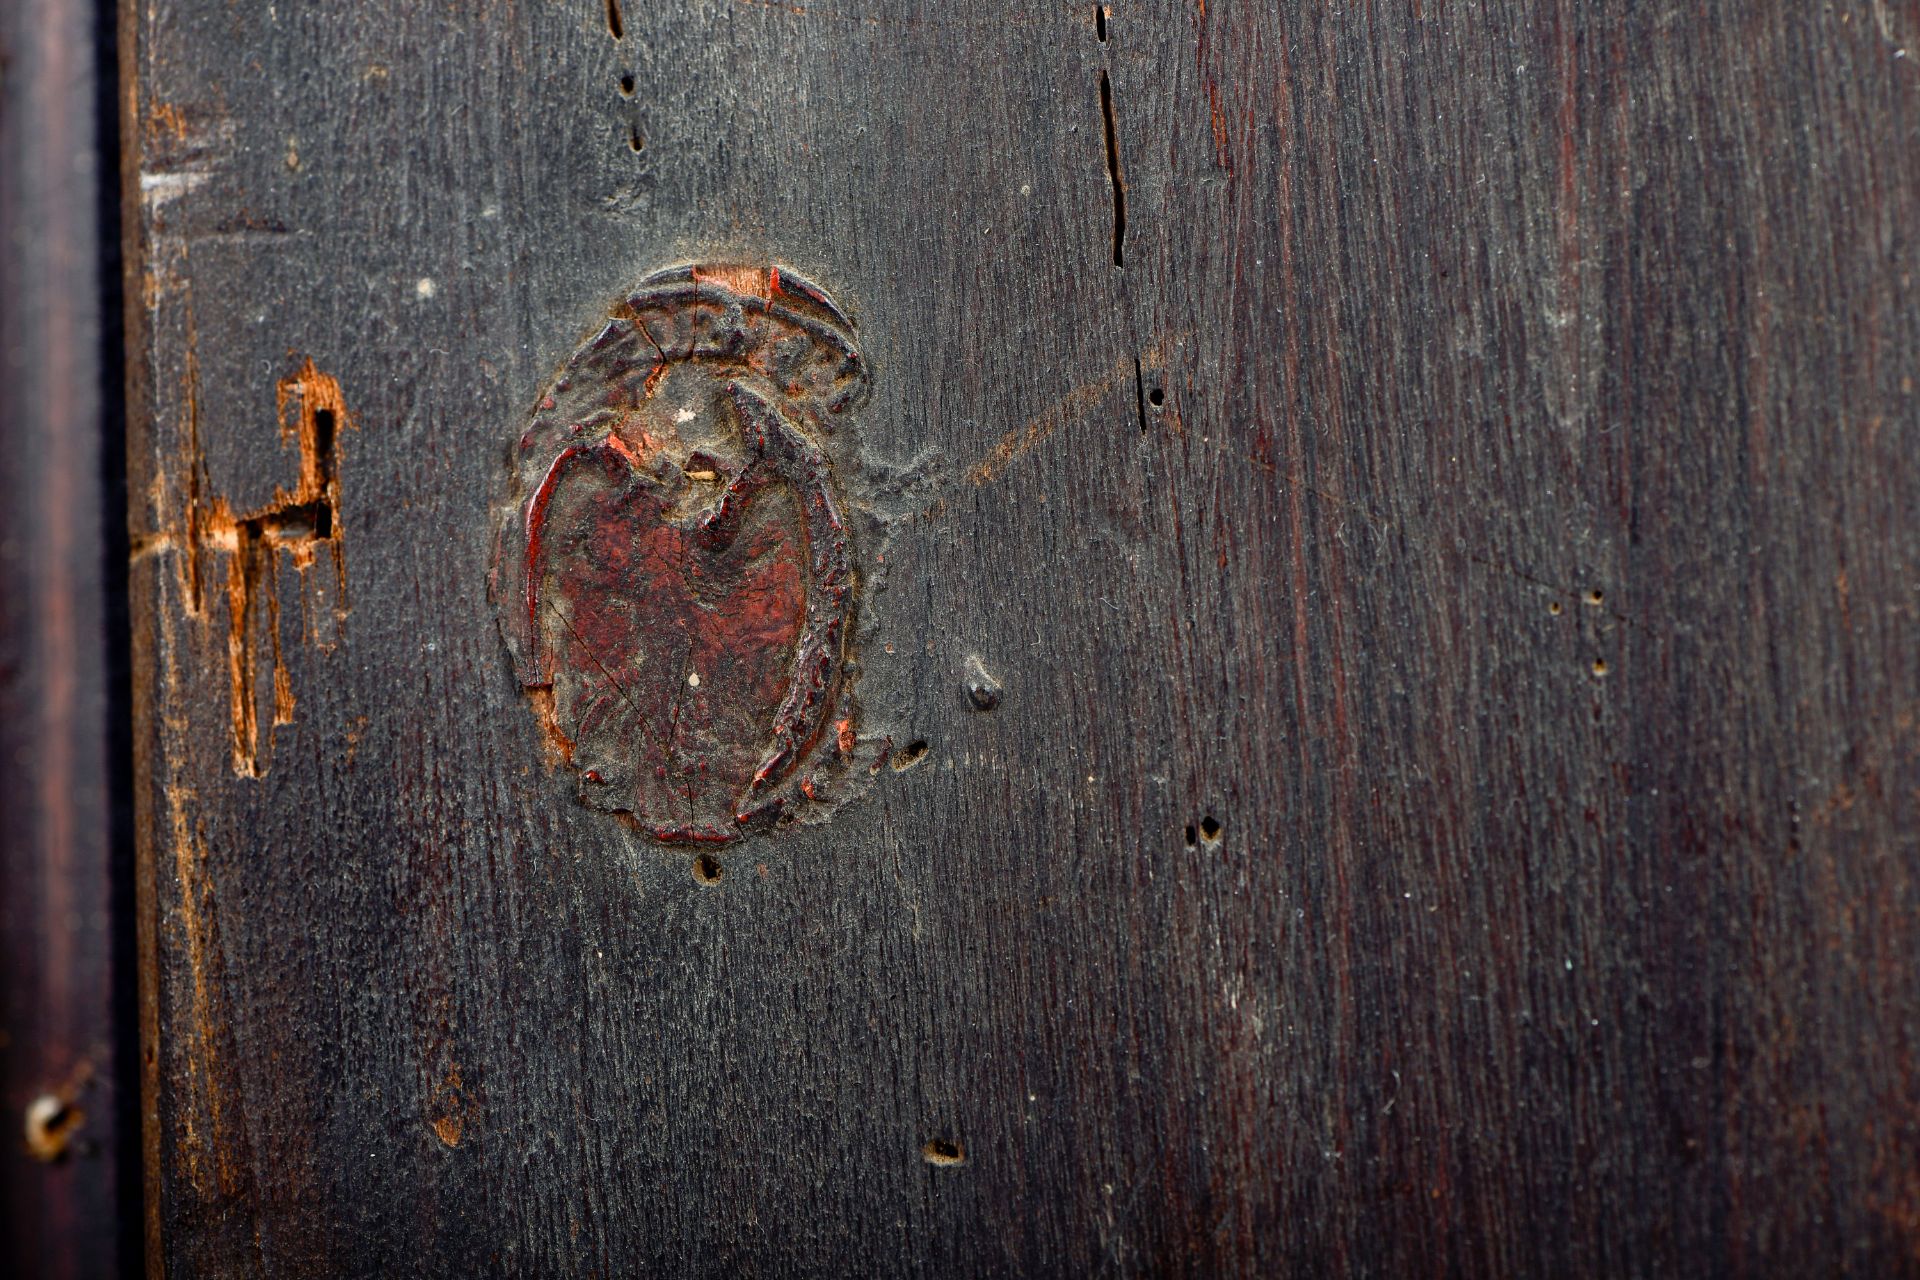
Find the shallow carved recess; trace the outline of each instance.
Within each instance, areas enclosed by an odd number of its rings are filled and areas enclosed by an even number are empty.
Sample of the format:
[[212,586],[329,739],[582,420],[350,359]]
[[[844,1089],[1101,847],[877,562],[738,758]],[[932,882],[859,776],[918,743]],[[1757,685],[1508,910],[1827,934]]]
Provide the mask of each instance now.
[[861,561],[861,505],[850,505],[840,478],[860,471],[848,426],[870,378],[847,319],[821,289],[779,267],[681,266],[650,275],[572,356],[539,401],[514,450],[512,491],[501,511],[492,589],[516,671],[559,763],[575,771],[582,800],[664,843],[722,843],[832,809],[885,759],[887,739],[861,733],[853,653],[855,616],[871,575]]

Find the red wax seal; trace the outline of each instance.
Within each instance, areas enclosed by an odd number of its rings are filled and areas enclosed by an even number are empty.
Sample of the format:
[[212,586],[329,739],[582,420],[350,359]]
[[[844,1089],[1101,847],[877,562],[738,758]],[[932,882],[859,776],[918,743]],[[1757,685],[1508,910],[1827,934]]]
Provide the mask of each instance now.
[[771,826],[817,800],[852,757],[857,737],[847,658],[855,584],[855,553],[829,447],[842,418],[865,395],[867,374],[847,320],[823,291],[781,268],[680,267],[650,276],[573,356],[540,399],[514,453],[514,490],[502,514],[493,588],[515,668],[555,751],[578,774],[582,799],[667,842],[724,842]]

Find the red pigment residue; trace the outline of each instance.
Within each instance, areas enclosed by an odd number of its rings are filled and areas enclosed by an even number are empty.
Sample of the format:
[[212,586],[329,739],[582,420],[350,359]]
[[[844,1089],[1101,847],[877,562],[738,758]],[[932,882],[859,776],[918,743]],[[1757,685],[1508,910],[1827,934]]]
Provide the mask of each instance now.
[[724,842],[845,798],[832,784],[861,746],[845,662],[857,562],[827,444],[837,416],[863,396],[867,377],[844,317],[815,285],[770,267],[684,267],[656,274],[610,314],[609,325],[577,351],[520,434],[515,495],[501,531],[493,583],[505,634],[554,763],[577,771],[584,801],[665,842]]
[[789,513],[766,499],[751,526],[721,551],[703,545],[698,533],[668,523],[668,497],[631,466],[623,450],[611,447],[580,454],[555,486],[536,572],[544,603],[541,633],[551,652],[556,725],[575,745],[573,761],[594,782],[619,789],[661,829],[694,833],[728,826],[766,751],[769,713],[784,697],[805,604],[801,560]]

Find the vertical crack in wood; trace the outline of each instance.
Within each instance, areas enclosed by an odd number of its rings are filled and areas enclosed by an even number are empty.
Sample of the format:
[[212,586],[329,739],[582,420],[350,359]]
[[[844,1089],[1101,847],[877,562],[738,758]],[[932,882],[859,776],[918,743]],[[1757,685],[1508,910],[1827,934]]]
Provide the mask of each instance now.
[[1141,359],[1136,355],[1134,363],[1137,419],[1141,433],[1145,435],[1148,430],[1145,401],[1144,379]]
[[1124,266],[1124,244],[1126,228],[1126,210],[1125,187],[1118,150],[1110,77],[1103,68],[1100,75],[1100,95],[1105,134],[1107,164],[1113,200],[1112,235],[1113,262],[1117,269]]

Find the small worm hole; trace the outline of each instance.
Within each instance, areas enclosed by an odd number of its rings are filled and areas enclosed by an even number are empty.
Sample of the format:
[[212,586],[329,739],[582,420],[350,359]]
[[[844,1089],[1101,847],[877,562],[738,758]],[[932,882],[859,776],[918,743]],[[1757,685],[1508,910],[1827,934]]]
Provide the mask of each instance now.
[[1165,402],[1165,394],[1163,388],[1155,387],[1148,394],[1149,403],[1156,409],[1163,407]]
[[905,746],[894,759],[893,766],[896,771],[904,771],[915,766],[928,754],[929,744],[924,739],[916,739]]
[[1200,835],[1208,843],[1216,842],[1222,837],[1222,826],[1215,818],[1210,815],[1203,818],[1200,824]]
[[693,861],[693,876],[701,885],[713,885],[718,883],[724,875],[724,869],[718,859],[709,854],[700,854]]
[[948,1139],[936,1138],[925,1143],[922,1148],[923,1159],[931,1165],[947,1167],[961,1165],[965,1159],[964,1149],[960,1143]]
[[619,90],[622,95],[630,97],[635,93],[637,85],[636,76],[631,72],[626,72],[619,77]]

